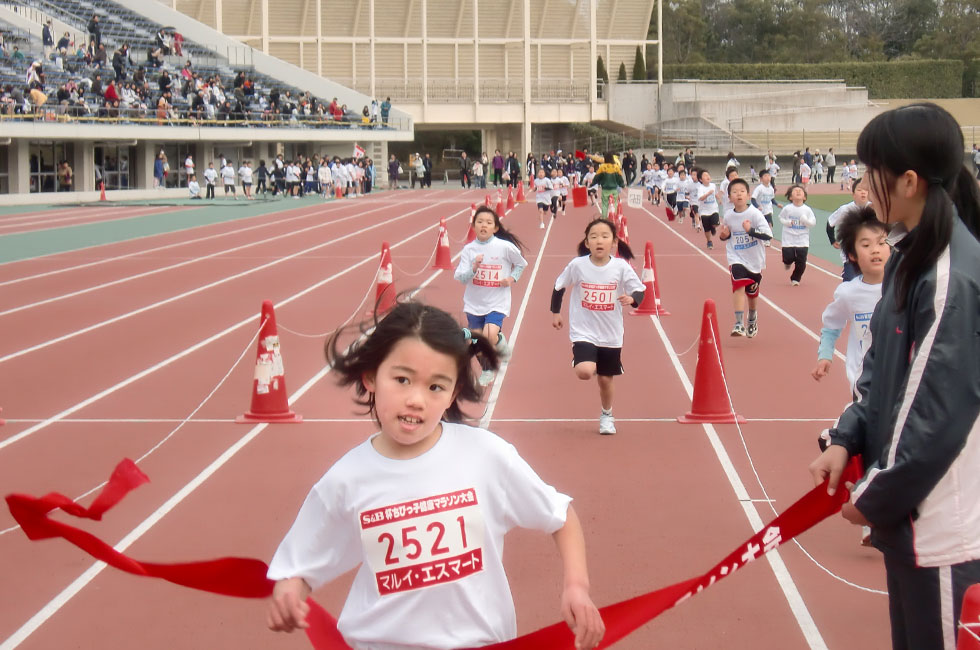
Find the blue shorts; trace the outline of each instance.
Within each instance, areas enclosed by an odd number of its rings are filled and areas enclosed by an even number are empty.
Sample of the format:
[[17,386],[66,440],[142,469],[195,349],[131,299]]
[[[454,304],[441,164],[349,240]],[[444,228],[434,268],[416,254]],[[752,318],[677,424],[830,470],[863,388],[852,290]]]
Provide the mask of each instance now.
[[465,313],[467,319],[468,329],[475,331],[481,331],[487,323],[495,325],[501,329],[505,316],[502,312],[491,311],[487,314],[478,316],[469,313]]
[[677,201],[676,205],[676,209],[681,210],[686,209],[690,206],[688,201]]

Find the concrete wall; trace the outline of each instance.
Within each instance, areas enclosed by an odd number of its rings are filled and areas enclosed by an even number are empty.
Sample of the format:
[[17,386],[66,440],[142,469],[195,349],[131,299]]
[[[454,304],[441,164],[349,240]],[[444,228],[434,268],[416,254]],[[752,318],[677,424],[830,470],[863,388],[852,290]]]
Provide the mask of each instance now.
[[642,130],[647,126],[658,121],[658,85],[654,83],[611,83],[607,86],[608,104],[608,120]]

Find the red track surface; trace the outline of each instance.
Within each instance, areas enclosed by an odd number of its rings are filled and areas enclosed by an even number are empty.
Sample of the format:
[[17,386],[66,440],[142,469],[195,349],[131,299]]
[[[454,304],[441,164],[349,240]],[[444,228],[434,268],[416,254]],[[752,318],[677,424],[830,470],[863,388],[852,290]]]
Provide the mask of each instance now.
[[[400,193],[314,206],[1,266],[0,403],[9,422],[0,429],[0,492],[83,494],[99,485],[121,457],[142,457],[198,406],[244,351],[246,356],[197,415],[139,464],[151,479],[99,524],[85,527],[116,544],[185,488],[184,497],[158,513],[126,551],[139,559],[167,562],[236,554],[269,559],[310,487],[332,462],[374,430],[326,374],[292,405],[306,423],[259,428],[231,423],[248,405],[259,305],[264,298],[276,303],[290,394],[323,369],[322,335],[348,318],[373,284],[382,239],[392,244],[399,291],[425,283],[439,217],[448,217],[454,254],[459,250],[474,192]],[[616,380],[617,436],[597,436],[598,399],[595,384],[573,378],[567,333],[552,330],[548,306],[553,280],[572,256],[590,212],[573,209],[550,229],[544,252],[533,204],[522,204],[506,220],[528,245],[530,267],[514,291],[515,309],[504,330],[511,333],[526,290],[531,293],[489,427],[512,442],[545,479],[573,497],[586,529],[594,600],[604,605],[698,574],[752,534],[745,511],[754,508],[765,522],[773,516],[766,503],[740,503],[703,426],[673,423],[691,403],[652,319],[628,317],[624,361],[628,374]],[[52,603],[93,562],[61,541],[30,543],[3,511],[0,522],[0,569],[5,577],[0,610],[0,648],[304,648],[306,639],[264,631],[263,603],[212,596],[109,571],[98,574],[71,597]],[[805,467],[817,452],[815,437],[840,412],[848,393],[841,362],[820,385],[809,377],[815,354],[820,315],[838,280],[810,268],[800,288],[791,287],[773,250],[762,292],[800,325],[763,304],[758,338],[722,340],[735,409],[752,420],[742,427],[752,461],[776,508],[781,510],[812,486]],[[808,643],[768,562],[759,561],[619,643],[622,648],[808,648],[879,648],[888,646],[887,599],[846,586],[818,568],[792,544],[779,552],[817,630]],[[666,224],[660,209],[628,212],[634,249],[654,240],[664,305],[672,314],[660,321],[674,351],[684,352],[698,336],[704,299],[716,300],[722,330],[731,325],[729,286],[722,247],[707,255],[688,225]],[[523,632],[558,620],[560,567],[549,537],[518,530],[509,537],[505,559]],[[802,544],[832,571],[862,585],[882,590],[885,581],[878,552],[858,547],[859,531],[834,518],[804,536]],[[750,499],[764,498],[734,425],[714,428]],[[461,288],[448,273],[439,273],[423,291],[424,299],[461,316]],[[323,604],[338,614],[346,594],[349,577],[316,594]],[[41,624],[18,645],[9,638],[43,609]],[[693,349],[679,358],[684,371],[693,381],[697,352]],[[224,453],[224,462],[202,482],[185,487]]]

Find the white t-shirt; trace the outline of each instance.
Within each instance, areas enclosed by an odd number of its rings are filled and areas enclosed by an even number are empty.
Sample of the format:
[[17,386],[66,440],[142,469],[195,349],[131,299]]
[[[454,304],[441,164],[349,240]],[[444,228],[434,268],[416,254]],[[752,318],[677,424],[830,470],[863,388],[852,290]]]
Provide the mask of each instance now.
[[324,185],[330,183],[332,179],[331,169],[326,165],[321,165],[317,170],[319,182]]
[[337,165],[333,170],[333,174],[335,182],[345,186],[350,179],[346,169],[344,165]]
[[665,179],[663,188],[665,193],[670,194],[677,194],[680,182],[676,175],[672,176],[668,175]]
[[654,184],[663,191],[665,181],[667,177],[667,172],[661,169],[654,172]]
[[536,203],[550,204],[552,196],[554,195],[553,184],[552,180],[548,177],[535,179]]
[[221,168],[221,175],[224,185],[235,185],[235,171],[229,164]]
[[689,177],[683,180],[679,180],[677,201],[686,201],[690,206],[697,202],[696,189],[698,184]]
[[862,276],[857,276],[849,281],[840,283],[835,290],[833,300],[825,309],[822,316],[822,324],[824,328],[842,330],[850,321],[850,329],[847,347],[845,368],[847,377],[853,392],[857,380],[860,376],[864,357],[871,344],[872,338],[870,323],[875,308],[880,299],[882,285],[865,283]]
[[[463,247],[455,275],[456,280],[467,282],[463,297],[464,313],[482,316],[494,311],[509,316],[511,307],[511,290],[509,286],[501,286],[501,281],[512,275],[515,267],[525,268],[528,263],[514,244],[494,236],[484,243],[477,238]],[[474,259],[479,255],[484,255],[475,276],[472,271]]]
[[200,184],[195,180],[193,180],[188,183],[189,196],[192,198],[196,197],[200,197]]
[[214,185],[218,175],[216,170],[212,167],[208,167],[203,173],[207,183],[211,185]]
[[[698,199],[698,211],[701,216],[707,216],[713,214],[717,214],[719,211],[716,193],[716,187],[714,183],[710,183],[706,185],[698,183],[695,188]],[[705,194],[708,194],[702,199]]]
[[811,174],[811,167],[804,162],[801,162],[800,167],[800,174],[801,178],[808,179]]
[[542,481],[509,443],[486,430],[443,422],[442,436],[428,452],[409,460],[393,460],[380,455],[367,440],[350,451],[334,464],[312,489],[271,561],[268,576],[274,580],[301,576],[315,589],[360,565],[338,621],[338,629],[351,647],[383,650],[427,647],[441,649],[482,646],[516,637],[516,613],[502,562],[504,533],[517,526],[552,533],[563,527],[570,499]]
[[729,198],[728,189],[730,182],[727,178],[720,182],[719,190],[722,196],[722,214],[734,208]]
[[767,186],[760,183],[753,191],[752,197],[758,203],[760,212],[764,215],[771,215],[773,211],[773,200],[775,196],[775,192],[771,185]]
[[643,172],[641,176],[641,180],[644,186],[651,189],[653,188],[655,181],[654,181],[656,173],[652,168],[648,168]]
[[566,176],[560,176],[556,179],[556,183],[557,190],[562,197],[567,197],[570,184],[569,178]]
[[753,273],[761,273],[766,266],[764,241],[750,235],[744,230],[743,223],[746,219],[751,220],[751,226],[755,231],[771,235],[771,230],[762,212],[750,204],[745,211],[740,213],[732,209],[725,213],[724,222],[731,231],[731,236],[726,242],[727,261],[729,265],[740,264]]
[[589,342],[599,347],[622,348],[624,333],[622,306],[617,298],[645,289],[643,284],[632,267],[622,258],[612,258],[602,267],[592,262],[590,254],[572,259],[555,282],[555,289],[571,288],[569,300],[569,334],[571,342]]
[[299,167],[291,164],[285,167],[285,178],[286,182],[295,182],[299,181],[299,174],[300,172]]
[[783,226],[781,241],[783,247],[809,247],[809,230],[816,225],[816,217],[810,208],[805,204],[798,207],[791,203],[784,206],[779,213],[779,219]]
[[253,170],[249,167],[243,165],[243,166],[239,168],[238,173],[240,177],[243,184],[252,184],[252,178]]

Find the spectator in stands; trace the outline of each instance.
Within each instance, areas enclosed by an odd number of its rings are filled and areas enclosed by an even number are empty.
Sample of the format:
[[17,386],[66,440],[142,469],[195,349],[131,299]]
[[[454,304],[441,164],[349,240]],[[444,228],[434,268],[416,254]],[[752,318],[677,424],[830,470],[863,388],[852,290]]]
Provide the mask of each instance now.
[[390,97],[386,97],[385,101],[381,104],[380,108],[382,123],[386,126],[388,125],[391,106]]
[[24,54],[20,51],[18,46],[14,44],[13,48],[12,59],[16,62],[20,62],[25,60]]
[[115,74],[117,84],[126,80],[126,68],[127,64],[131,66],[134,65],[129,53],[130,48],[128,43],[124,43],[121,47],[114,51],[112,59],[112,64]]
[[165,96],[161,96],[157,102],[156,114],[157,124],[162,125],[168,120],[170,107],[168,102]]
[[61,37],[57,43],[56,47],[61,56],[66,57],[69,51],[73,46],[70,34],[69,32],[65,32],[65,34]]
[[8,50],[3,33],[0,31],[0,53],[3,57],[7,57],[9,54]]
[[236,75],[233,81],[233,88],[238,88],[242,87],[245,81],[245,75],[244,71],[239,71]]
[[158,86],[160,90],[161,94],[172,91],[173,87],[173,82],[168,71],[167,70],[163,70],[158,79]]
[[94,42],[97,50],[102,44],[101,25],[97,14],[94,13],[87,26],[87,31]]
[[53,20],[47,20],[42,29],[42,41],[44,56],[44,60],[49,60],[55,44],[53,33]]
[[380,104],[376,98],[371,101],[370,109],[371,123],[377,125],[380,121]]
[[148,50],[147,61],[156,68],[161,68],[164,63],[164,56],[163,51],[160,47],[155,47]]
[[13,87],[11,84],[7,84],[3,89],[2,93],[0,93],[0,112],[6,115],[13,115],[17,108],[16,102],[13,96]]
[[110,78],[108,84],[105,89],[104,96],[105,116],[110,117],[117,117],[120,102],[120,98],[117,89],[115,79]]
[[95,95],[102,98],[103,92],[103,82],[100,73],[96,72],[92,78],[89,90]]
[[27,69],[25,82],[29,88],[39,88],[43,89],[44,83],[44,75],[42,66],[39,61],[33,61]]
[[108,60],[108,56],[106,52],[104,44],[99,43],[96,48],[93,64],[99,68],[106,68]]
[[160,49],[163,56],[171,55],[172,51],[170,38],[166,33],[165,29],[161,28],[157,32],[154,40],[156,47]]

